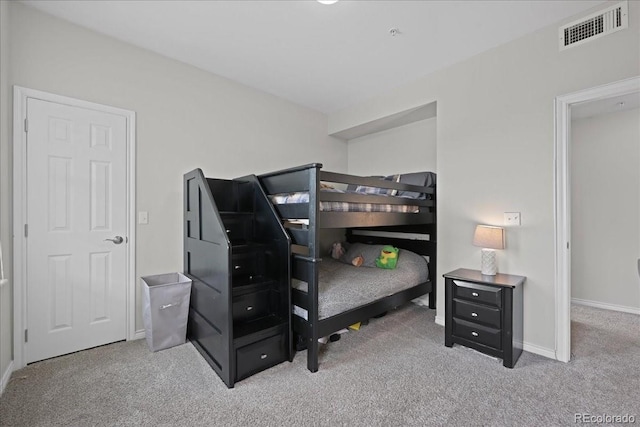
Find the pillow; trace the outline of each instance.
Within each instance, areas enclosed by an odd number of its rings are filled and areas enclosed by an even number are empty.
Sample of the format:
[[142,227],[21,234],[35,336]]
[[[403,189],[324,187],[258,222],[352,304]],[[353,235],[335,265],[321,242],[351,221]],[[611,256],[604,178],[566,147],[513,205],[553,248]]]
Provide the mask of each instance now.
[[[389,175],[384,177],[374,176],[383,180],[397,182],[412,185],[431,187],[435,187],[436,178],[436,174],[432,172],[417,172],[413,173]],[[423,193],[410,191],[405,191],[367,186],[358,186],[350,184],[347,187],[347,192],[353,192],[365,194],[373,194],[394,196],[417,199],[426,199],[427,195]]]
[[[416,173],[402,174],[400,177],[400,183],[412,185],[424,186],[431,187],[435,186],[435,174],[431,172],[414,172]],[[426,194],[417,192],[409,191],[398,191],[397,196],[402,197],[417,199],[426,199]]]
[[361,243],[352,243],[349,247],[345,254],[338,260],[352,266],[352,260],[359,256],[363,257],[362,267],[376,267],[376,258],[378,258],[384,245],[373,245]]

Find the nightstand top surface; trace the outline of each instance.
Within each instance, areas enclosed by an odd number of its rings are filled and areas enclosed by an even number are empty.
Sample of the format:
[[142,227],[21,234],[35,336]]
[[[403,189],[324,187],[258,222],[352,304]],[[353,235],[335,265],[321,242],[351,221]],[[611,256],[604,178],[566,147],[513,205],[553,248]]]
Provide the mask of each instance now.
[[527,278],[523,276],[504,274],[499,273],[494,276],[484,275],[478,270],[460,268],[443,275],[443,277],[464,280],[500,286],[513,287],[522,285]]

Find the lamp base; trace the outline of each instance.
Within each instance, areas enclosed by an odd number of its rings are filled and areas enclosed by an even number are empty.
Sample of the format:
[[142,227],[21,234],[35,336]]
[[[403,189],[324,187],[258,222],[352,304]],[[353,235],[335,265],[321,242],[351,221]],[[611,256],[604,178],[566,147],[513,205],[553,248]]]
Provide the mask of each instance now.
[[482,249],[481,254],[481,275],[488,275],[493,276],[497,274],[497,267],[496,252],[491,249]]

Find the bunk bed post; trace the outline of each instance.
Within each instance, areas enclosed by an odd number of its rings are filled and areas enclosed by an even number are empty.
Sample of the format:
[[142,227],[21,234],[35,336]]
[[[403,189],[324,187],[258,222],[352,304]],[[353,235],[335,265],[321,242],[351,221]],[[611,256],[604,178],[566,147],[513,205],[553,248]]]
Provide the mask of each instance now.
[[433,222],[430,226],[429,238],[432,243],[429,262],[430,272],[430,280],[432,284],[432,289],[429,295],[429,309],[437,309],[437,284],[439,279],[437,273],[437,186],[435,186],[433,194],[433,199],[436,203],[431,209],[433,213]]
[[[318,357],[319,345],[318,341],[319,337],[318,328],[319,316],[318,309],[319,279],[318,268],[312,268],[313,273],[308,283],[308,293],[309,303],[308,307],[307,336],[308,340],[307,345],[307,366],[310,372],[318,372]],[[309,189],[309,245],[309,257],[312,263],[321,262],[320,251],[318,221],[319,205],[317,197],[320,190],[319,170],[322,165],[317,165],[308,169]]]

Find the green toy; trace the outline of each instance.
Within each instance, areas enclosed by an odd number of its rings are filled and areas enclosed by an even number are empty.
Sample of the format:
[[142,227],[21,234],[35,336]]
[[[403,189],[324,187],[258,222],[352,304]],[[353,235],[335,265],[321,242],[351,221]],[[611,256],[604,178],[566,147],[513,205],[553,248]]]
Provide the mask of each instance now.
[[375,261],[377,267],[385,269],[396,269],[397,264],[399,249],[395,247],[389,245],[385,245],[382,249],[379,257]]

